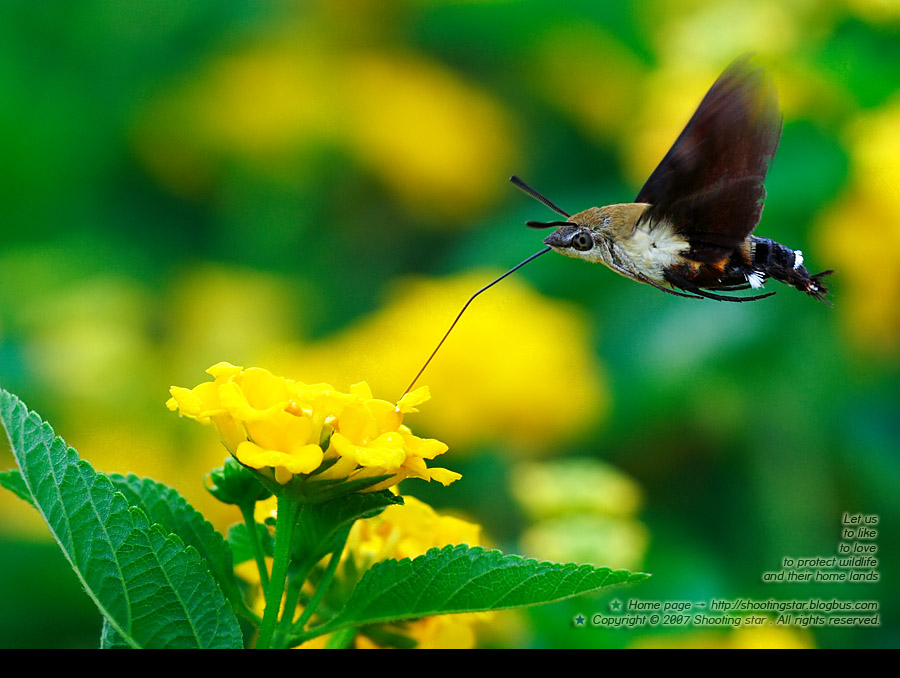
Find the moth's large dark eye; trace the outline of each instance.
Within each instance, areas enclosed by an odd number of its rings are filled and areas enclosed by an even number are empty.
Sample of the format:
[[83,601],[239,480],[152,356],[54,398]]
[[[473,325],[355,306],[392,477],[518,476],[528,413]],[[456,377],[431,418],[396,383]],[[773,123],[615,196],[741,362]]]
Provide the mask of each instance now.
[[580,251],[585,251],[590,250],[593,246],[593,241],[589,234],[583,231],[578,233],[572,238],[571,243],[572,247]]

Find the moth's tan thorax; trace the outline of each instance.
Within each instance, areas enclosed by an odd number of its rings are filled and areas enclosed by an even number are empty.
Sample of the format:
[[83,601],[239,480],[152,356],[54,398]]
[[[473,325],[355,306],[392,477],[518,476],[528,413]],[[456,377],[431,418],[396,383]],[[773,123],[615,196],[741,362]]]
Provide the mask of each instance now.
[[571,222],[587,226],[598,232],[604,232],[612,236],[620,237],[633,229],[639,218],[650,205],[643,203],[623,203],[598,207],[593,207],[570,217]]

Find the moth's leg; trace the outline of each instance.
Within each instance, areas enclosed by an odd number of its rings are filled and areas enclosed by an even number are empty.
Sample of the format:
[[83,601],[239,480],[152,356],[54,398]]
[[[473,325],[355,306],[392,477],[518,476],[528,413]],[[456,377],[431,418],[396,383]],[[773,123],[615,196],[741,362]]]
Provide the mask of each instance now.
[[676,291],[672,289],[665,287],[650,279],[642,274],[638,274],[637,279],[650,285],[664,292],[677,296],[695,299],[702,299],[702,296],[699,296]]
[[739,303],[760,300],[775,295],[774,291],[766,294],[749,297],[732,297],[716,294],[700,288],[691,281],[677,274],[667,271],[665,275],[667,281],[679,288],[706,298],[722,301],[739,302]]
[[748,289],[752,286],[748,283],[742,283],[744,284],[726,285],[719,287],[715,288],[719,290],[730,291]]

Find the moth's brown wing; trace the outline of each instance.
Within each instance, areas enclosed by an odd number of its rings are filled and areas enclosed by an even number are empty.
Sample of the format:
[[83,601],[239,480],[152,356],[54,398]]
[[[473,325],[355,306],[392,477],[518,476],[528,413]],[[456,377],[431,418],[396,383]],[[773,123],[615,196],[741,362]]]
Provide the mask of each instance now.
[[759,222],[765,196],[764,180],[781,135],[782,120],[774,87],[761,70],[751,65],[747,57],[742,57],[730,65],[712,86],[684,130],[645,184],[635,201],[652,205],[640,218],[655,223],[664,218],[691,242],[690,258],[703,262],[719,261],[736,248],[753,230]]

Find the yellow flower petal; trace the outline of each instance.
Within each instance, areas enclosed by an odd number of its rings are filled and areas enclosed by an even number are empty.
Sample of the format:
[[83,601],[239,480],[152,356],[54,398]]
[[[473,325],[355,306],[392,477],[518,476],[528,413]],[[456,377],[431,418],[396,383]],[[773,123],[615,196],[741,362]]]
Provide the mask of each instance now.
[[[183,416],[196,419],[207,419],[211,416],[224,412],[219,401],[216,383],[208,382],[198,386],[192,390],[174,386],[170,388],[171,399],[167,406],[173,410],[177,408]],[[174,399],[175,408],[170,404]]]
[[458,480],[462,477],[461,474],[442,468],[429,468],[430,480],[435,480],[445,486],[447,486]]
[[231,364],[227,362],[221,362],[214,365],[207,370],[207,373],[211,375],[218,380],[223,379],[223,380],[237,375],[241,373],[242,368]]
[[360,444],[377,436],[378,432],[377,422],[368,409],[362,404],[354,404],[343,409],[336,427],[338,433],[349,441]]
[[414,407],[430,399],[430,389],[426,386],[424,386],[407,393],[402,396],[397,405],[398,410],[403,413],[412,413],[419,411]]
[[254,409],[265,410],[278,406],[282,406],[290,400],[292,394],[288,380],[272,375],[268,370],[260,368],[248,368],[243,374],[241,381],[241,388],[248,402]]
[[364,445],[357,445],[341,434],[335,433],[331,440],[333,446],[342,457],[352,458],[359,466],[368,467],[380,467],[393,472],[402,465],[406,458],[402,437],[396,433],[387,433]]
[[367,383],[364,381],[352,385],[350,388],[350,392],[355,395],[356,395],[365,400],[369,400],[373,398],[373,395],[371,389]]
[[246,428],[252,440],[263,447],[285,451],[298,445],[317,444],[319,437],[312,420],[304,416],[297,416],[281,410],[276,410],[268,413],[263,417],[247,423]]
[[[302,445],[288,452],[263,448],[250,441],[246,441],[237,446],[236,455],[240,462],[252,468],[260,469],[267,467],[276,468],[276,473],[280,467],[291,473],[309,473],[315,470],[321,463],[323,456],[321,449],[316,445]],[[279,482],[288,482],[279,480]]]
[[409,453],[415,456],[430,460],[448,451],[448,446],[439,440],[419,438],[411,434],[402,434]]
[[402,414],[395,405],[383,400],[372,399],[364,404],[374,419],[377,435],[387,432],[396,432],[402,422]]

